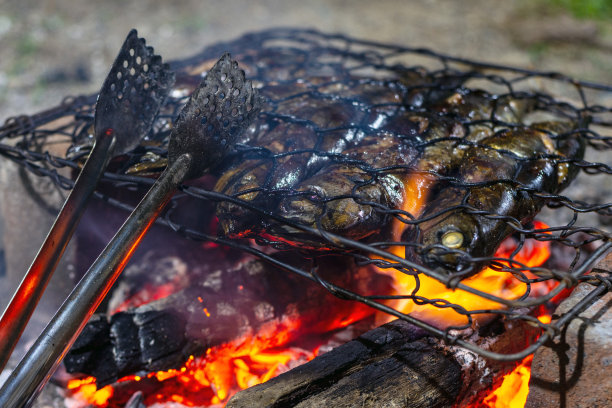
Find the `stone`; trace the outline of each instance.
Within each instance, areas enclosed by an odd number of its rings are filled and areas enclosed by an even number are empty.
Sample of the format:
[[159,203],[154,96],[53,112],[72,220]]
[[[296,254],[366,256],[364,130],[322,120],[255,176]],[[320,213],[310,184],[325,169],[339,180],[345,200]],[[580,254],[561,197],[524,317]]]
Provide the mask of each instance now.
[[[535,354],[532,366],[532,376],[530,382],[530,392],[526,404],[526,408],[569,407],[612,407],[612,292],[608,292],[593,302],[570,323],[553,341],[538,350]],[[576,287],[571,296],[561,303],[552,318],[562,316],[594,289],[590,283],[582,283]],[[597,265],[594,271],[604,277],[612,272],[612,253]]]

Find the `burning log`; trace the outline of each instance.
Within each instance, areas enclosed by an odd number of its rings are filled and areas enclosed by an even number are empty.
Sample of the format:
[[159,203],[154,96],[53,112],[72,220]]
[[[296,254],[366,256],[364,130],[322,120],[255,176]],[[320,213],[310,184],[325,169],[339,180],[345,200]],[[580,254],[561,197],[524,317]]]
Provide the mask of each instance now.
[[[98,386],[109,384],[127,375],[179,368],[192,355],[201,355],[209,348],[273,327],[281,331],[289,329],[285,335],[293,339],[303,335],[314,335],[328,332],[347,325],[372,314],[373,310],[355,302],[347,302],[331,295],[321,285],[309,284],[299,276],[287,273],[259,259],[247,256],[236,263],[230,263],[231,253],[226,259],[218,261],[214,270],[199,270],[206,278],[196,273],[191,278],[196,284],[165,298],[106,317],[99,314],[91,320],[64,360],[68,371],[84,373],[96,377]],[[388,290],[389,280],[387,276],[377,276],[338,257],[328,257],[323,268],[333,274],[333,281],[364,294]],[[198,258],[211,256],[211,251],[204,251],[189,261],[191,271],[197,271]],[[295,252],[278,255],[288,262],[300,258]],[[163,263],[163,256],[159,255],[148,261]]]
[[[354,340],[267,382],[237,393],[228,403],[226,407],[234,408],[260,406],[273,407],[293,406],[298,407],[320,406],[351,407],[355,406],[366,407],[390,406],[413,407],[450,407],[475,401],[482,392],[488,390],[515,366],[517,362],[503,362],[487,360],[467,350],[445,345],[444,342],[401,320],[397,320],[366,333]],[[482,336],[475,332],[472,336],[492,351],[512,352],[520,350],[538,334],[539,330],[526,324],[502,324],[498,320],[496,325],[487,327],[490,334]],[[504,325],[506,329],[500,334],[493,334]]]

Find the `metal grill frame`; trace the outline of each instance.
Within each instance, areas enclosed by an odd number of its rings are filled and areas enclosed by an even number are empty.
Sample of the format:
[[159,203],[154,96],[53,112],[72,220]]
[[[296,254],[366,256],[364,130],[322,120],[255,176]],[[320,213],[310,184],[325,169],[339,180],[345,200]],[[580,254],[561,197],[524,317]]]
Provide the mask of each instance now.
[[[322,285],[335,296],[361,302],[381,311],[407,321],[445,340],[491,359],[509,361],[522,359],[559,333],[566,324],[594,300],[612,288],[611,274],[587,275],[596,262],[612,248],[611,234],[595,227],[579,227],[574,219],[571,225],[555,226],[544,231],[516,228],[518,233],[542,240],[567,241],[572,234],[580,232],[588,237],[580,244],[573,244],[578,255],[589,244],[599,246],[580,262],[578,256],[567,271],[554,271],[537,267],[539,273],[547,272],[558,284],[549,294],[535,298],[524,296],[515,300],[503,299],[467,286],[456,276],[448,275],[389,253],[384,249],[399,243],[384,242],[368,243],[357,241],[284,219],[273,212],[236,197],[190,185],[183,185],[169,206],[169,210],[157,222],[190,239],[213,242],[240,249]],[[385,77],[403,70],[426,73],[429,78],[460,78],[462,82],[476,81],[504,91],[497,94],[536,98],[541,109],[561,118],[576,118],[586,115],[591,118],[591,125],[583,132],[590,149],[612,150],[612,137],[600,134],[612,131],[612,106],[599,102],[612,94],[612,86],[574,79],[557,72],[544,72],[504,66],[458,58],[421,48],[413,48],[354,39],[338,34],[324,34],[313,30],[275,29],[246,35],[237,40],[208,47],[193,57],[170,63],[177,74],[177,83],[198,83],[202,72],[206,72],[206,63],[229,50],[237,60],[246,63],[248,76],[255,81],[265,82],[278,73],[257,68],[257,59],[272,50],[286,50],[290,56],[300,57],[303,61],[282,73],[292,79],[306,74],[307,67],[316,71],[352,76],[371,75]],[[231,202],[273,222],[285,224],[330,243],[335,252],[344,252],[360,263],[398,269],[413,275],[423,274],[442,282],[447,288],[460,289],[507,306],[508,309],[467,311],[458,305],[439,304],[439,300],[418,298],[416,294],[401,296],[439,307],[452,307],[469,318],[467,326],[442,329],[392,308],[383,302],[399,296],[364,296],[347,290],[321,278],[315,269],[300,269],[276,259],[273,252],[262,250],[242,240],[230,239],[178,223],[173,217],[180,208],[180,201],[186,199]],[[96,95],[67,97],[59,106],[34,115],[9,118],[0,129],[0,156],[17,163],[39,177],[48,177],[59,189],[70,190],[75,182],[60,173],[60,169],[78,169],[88,154],[87,143],[93,118]],[[486,350],[466,340],[466,329],[470,327],[472,314],[495,313],[509,320],[520,319],[541,327],[544,331],[537,341],[519,353],[501,354]],[[155,123],[148,139],[160,141],[157,145],[142,146],[129,154],[128,163],[135,163],[148,153],[162,158],[168,153],[163,141],[188,95],[177,90],[169,99]],[[548,302],[563,290],[572,288],[585,280],[593,285],[593,290],[571,310],[552,323],[545,324],[524,311]],[[581,213],[595,212],[608,217],[612,211],[612,197],[606,197],[603,202],[593,203],[580,202],[562,195],[548,197],[553,206],[572,209],[577,219]],[[154,180],[149,177],[125,174],[124,167],[104,173],[102,181],[118,188],[150,187]],[[70,151],[67,157],[54,156],[45,150],[45,140],[51,135],[61,137],[80,149]],[[581,161],[573,162],[587,174],[612,175],[612,167],[605,163]],[[118,208],[132,212],[133,206],[97,191],[95,196]],[[284,242],[255,237],[258,245],[286,249]],[[535,81],[558,90],[554,92],[527,91]],[[426,65],[408,66],[402,61],[417,59]],[[514,277],[530,268],[518,268]],[[372,259],[371,254],[385,259]],[[53,129],[53,123],[62,123]],[[554,239],[549,233],[558,233]]]

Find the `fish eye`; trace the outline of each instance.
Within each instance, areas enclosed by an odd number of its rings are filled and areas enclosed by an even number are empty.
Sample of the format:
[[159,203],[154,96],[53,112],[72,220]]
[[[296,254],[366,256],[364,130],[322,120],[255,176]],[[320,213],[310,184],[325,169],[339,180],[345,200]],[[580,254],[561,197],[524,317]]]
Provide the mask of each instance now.
[[442,235],[441,240],[442,245],[448,248],[453,249],[458,249],[463,245],[464,237],[462,233],[457,231],[447,231]]

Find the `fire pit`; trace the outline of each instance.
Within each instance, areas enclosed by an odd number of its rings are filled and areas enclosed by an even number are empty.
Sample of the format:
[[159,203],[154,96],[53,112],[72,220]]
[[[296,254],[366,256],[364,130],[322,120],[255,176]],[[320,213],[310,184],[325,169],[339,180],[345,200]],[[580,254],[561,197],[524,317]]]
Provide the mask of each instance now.
[[[167,164],[168,138],[178,113],[203,75],[224,52],[230,52],[265,99],[259,118],[245,133],[222,164],[200,180],[182,185],[150,237],[145,240],[103,309],[88,325],[64,361],[73,377],[56,381],[70,400],[97,406],[130,407],[173,402],[191,406],[221,405],[235,392],[263,382],[308,360],[315,361],[235,397],[229,406],[284,406],[345,400],[346,405],[391,403],[373,396],[382,386],[383,394],[405,398],[406,375],[419,379],[409,385],[428,397],[404,406],[465,406],[481,399],[505,374],[555,336],[590,301],[606,291],[610,276],[590,277],[589,272],[612,245],[609,234],[597,225],[610,214],[610,191],[595,195],[588,189],[611,173],[605,158],[610,142],[612,87],[580,81],[565,76],[462,60],[426,50],[380,44],[306,30],[271,30],[212,46],[191,58],[172,63],[177,82],[147,138],[136,149],[112,161],[77,238],[77,270],[85,271],[95,256],[107,237],[90,234],[104,229],[109,221],[123,219]],[[59,107],[34,116],[10,118],[0,130],[0,154],[64,188],[72,188],[72,179],[57,172],[58,168],[78,169],[89,152],[95,95],[66,99]],[[549,317],[559,299],[581,281],[593,284],[584,300],[551,323]],[[47,152],[48,139],[61,139],[71,147],[64,156]],[[411,372],[394,364],[400,357],[410,363]],[[346,384],[356,371],[362,373],[351,389]],[[327,353],[323,353],[362,334],[358,339]]]

